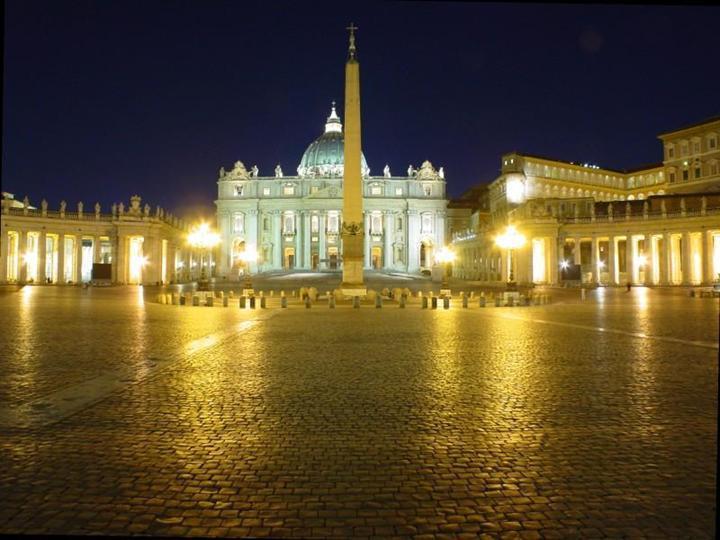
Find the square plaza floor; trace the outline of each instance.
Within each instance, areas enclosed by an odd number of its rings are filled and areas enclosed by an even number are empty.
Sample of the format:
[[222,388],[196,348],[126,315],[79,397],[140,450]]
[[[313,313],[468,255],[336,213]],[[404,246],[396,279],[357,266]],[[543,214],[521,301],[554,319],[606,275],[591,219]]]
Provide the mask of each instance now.
[[404,309],[389,301],[380,309],[318,303],[306,310],[298,301],[281,310],[275,296],[264,310],[240,310],[235,299],[228,308],[162,305],[148,301],[155,294],[132,287],[97,289],[29,287],[0,295],[0,533],[135,534],[186,536],[372,536],[546,538],[593,537],[714,538],[718,371],[718,301],[669,290],[595,290],[582,302],[578,292],[553,292],[552,304],[517,308],[462,308],[456,300],[449,310],[422,310],[416,299]]

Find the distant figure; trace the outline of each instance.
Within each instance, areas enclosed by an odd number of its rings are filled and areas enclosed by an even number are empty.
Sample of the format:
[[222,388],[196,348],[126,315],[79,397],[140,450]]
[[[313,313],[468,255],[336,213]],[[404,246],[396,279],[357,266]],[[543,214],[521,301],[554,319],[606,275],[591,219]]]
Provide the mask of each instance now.
[[626,285],[626,292],[630,292],[631,290],[632,284],[629,280]]

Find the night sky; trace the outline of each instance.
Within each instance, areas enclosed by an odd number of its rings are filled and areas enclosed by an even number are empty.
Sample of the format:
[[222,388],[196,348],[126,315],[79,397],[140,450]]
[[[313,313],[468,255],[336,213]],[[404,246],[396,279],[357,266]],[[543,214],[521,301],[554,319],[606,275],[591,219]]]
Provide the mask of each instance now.
[[363,150],[373,174],[381,174],[386,161],[398,175],[427,159],[445,168],[449,194],[456,197],[473,184],[490,182],[497,176],[502,153],[514,150],[621,169],[660,161],[662,156],[657,134],[720,114],[720,70],[718,64],[720,9],[710,6],[658,6],[504,5],[476,3],[345,3],[192,1],[21,1],[5,3],[2,188],[37,205],[43,196],[54,210],[64,198],[72,209],[80,199],[89,207],[99,200],[104,209],[138,192],[145,201],[189,216],[203,206],[212,214],[218,169],[240,159],[249,167],[257,163],[261,175],[270,175],[279,161],[286,174],[294,174],[306,146],[322,133],[332,99],[342,108],[348,22],[360,26],[357,42],[361,71]]

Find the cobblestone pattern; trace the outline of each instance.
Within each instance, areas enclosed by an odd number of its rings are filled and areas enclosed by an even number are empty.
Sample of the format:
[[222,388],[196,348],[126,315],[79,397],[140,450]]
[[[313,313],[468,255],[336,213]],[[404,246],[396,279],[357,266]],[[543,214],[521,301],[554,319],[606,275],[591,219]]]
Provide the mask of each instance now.
[[[307,310],[292,308],[140,382],[131,382],[104,400],[44,430],[6,430],[0,434],[0,533],[28,533],[334,537],[407,536],[430,538],[714,537],[717,404],[717,350],[502,319],[478,311]],[[241,315],[220,310],[194,311],[215,319],[204,321],[170,306],[146,307],[144,347],[172,338],[167,350]],[[38,378],[45,366],[74,357],[78,337],[55,326],[52,359],[37,352]],[[676,319],[678,337],[686,326],[705,326],[704,340],[714,332],[715,305],[695,304],[707,317],[701,320]],[[99,366],[122,361],[122,348],[109,347]],[[537,308],[543,317],[573,320],[571,310],[559,315],[550,307]],[[4,383],[5,396],[15,397],[12,384]],[[116,328],[120,338],[135,330]],[[63,319],[63,307],[56,307],[58,321]],[[600,313],[595,321],[613,322]]]

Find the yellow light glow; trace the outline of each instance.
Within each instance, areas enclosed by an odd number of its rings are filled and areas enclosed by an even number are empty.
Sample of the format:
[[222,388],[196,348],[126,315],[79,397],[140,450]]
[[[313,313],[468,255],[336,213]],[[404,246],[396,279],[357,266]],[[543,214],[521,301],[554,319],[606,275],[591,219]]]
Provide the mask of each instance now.
[[204,249],[212,248],[221,242],[220,235],[211,230],[209,225],[203,222],[194,228],[188,235],[188,241],[190,245],[196,248],[206,248]]
[[646,256],[642,255],[638,255],[640,256],[636,256],[635,260],[638,267],[643,267],[647,264],[647,260]]
[[506,183],[506,194],[508,202],[515,203],[519,203],[523,201],[524,197],[524,185],[521,179],[514,178],[512,179],[508,179]]
[[526,242],[525,236],[518,232],[513,225],[509,225],[507,228],[505,233],[496,237],[495,241],[497,245],[504,249],[516,249],[522,247]]
[[256,261],[258,257],[257,251],[253,247],[248,247],[242,252],[238,256],[239,259],[246,263],[251,263]]
[[449,263],[453,262],[456,256],[453,250],[446,246],[445,246],[439,250],[435,257],[436,261],[442,264]]

